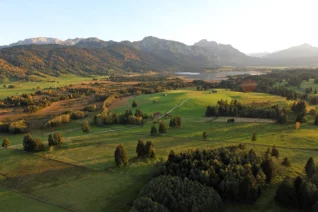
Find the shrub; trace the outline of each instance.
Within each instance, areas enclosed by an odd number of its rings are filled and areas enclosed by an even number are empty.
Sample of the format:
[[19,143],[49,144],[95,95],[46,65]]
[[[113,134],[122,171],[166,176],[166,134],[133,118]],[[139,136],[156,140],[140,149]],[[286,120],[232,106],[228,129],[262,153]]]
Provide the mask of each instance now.
[[127,166],[128,164],[128,158],[126,150],[123,145],[118,145],[115,151],[115,162],[117,166]]
[[90,106],[83,107],[85,108],[83,110],[88,112],[92,112],[96,111],[97,108],[96,105],[95,103],[94,105]]
[[8,128],[9,132],[14,133],[25,133],[29,131],[28,127],[25,121],[23,120],[18,120],[20,121],[16,121],[9,124]]
[[90,127],[90,126],[87,120],[85,120],[82,125],[82,131],[87,133],[91,132]]
[[204,133],[202,135],[204,140],[208,139],[206,138],[208,137],[206,132],[202,132]]
[[137,104],[135,100],[133,100],[132,105],[133,108],[137,107]]
[[282,162],[281,164],[284,166],[289,167],[291,165],[289,159],[286,157],[285,157]]
[[272,157],[276,157],[277,160],[279,156],[279,151],[276,149],[275,144],[272,149],[271,155]]
[[81,119],[87,117],[88,115],[86,112],[82,111],[71,111],[70,113],[69,111],[70,117],[72,120]]
[[155,178],[145,185],[141,191],[139,196],[149,198],[153,201],[158,203],[166,207],[170,211],[174,212],[179,211],[187,212],[198,211],[209,211],[213,212],[220,211],[222,206],[222,201],[219,195],[213,188],[204,186],[202,184],[186,179],[182,179],[179,177],[163,176]]
[[158,132],[156,126],[153,125],[151,128],[150,133],[151,136],[154,136],[158,134]]
[[3,142],[2,143],[2,147],[7,148],[10,146],[10,142],[8,138],[4,138]]
[[62,114],[64,115],[60,115],[55,117],[48,121],[45,125],[47,127],[55,127],[61,124],[69,123],[71,121],[70,114]]

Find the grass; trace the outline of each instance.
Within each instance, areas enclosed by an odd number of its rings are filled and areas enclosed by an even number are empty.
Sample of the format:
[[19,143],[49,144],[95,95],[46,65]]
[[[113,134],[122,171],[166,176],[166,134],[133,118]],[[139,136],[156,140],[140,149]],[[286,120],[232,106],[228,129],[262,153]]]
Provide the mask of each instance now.
[[[64,76],[56,77],[52,77],[48,78],[45,80],[37,82],[33,82],[17,81],[6,83],[0,83],[0,99],[7,98],[5,97],[11,96],[20,95],[24,93],[33,93],[38,86],[42,89],[51,87],[54,88],[64,86],[71,84],[77,84],[83,82],[92,81],[93,77],[81,77],[73,75],[62,75]],[[7,88],[3,88],[4,84],[9,85],[13,85],[17,86],[17,88],[11,89]],[[51,81],[56,81],[54,82],[49,82]]]
[[[162,93],[136,96],[129,99],[127,105],[120,106],[112,111],[122,112],[126,109],[131,109],[132,100],[136,100],[139,109],[148,113],[159,112],[164,113],[178,105],[184,100],[190,98],[183,105],[170,113],[182,117],[182,127],[178,129],[168,129],[167,135],[153,137],[149,135],[150,128],[153,123],[149,121],[141,127],[116,125],[105,127],[91,126],[92,133],[86,134],[81,131],[81,121],[77,121],[55,128],[32,132],[32,136],[41,138],[46,142],[47,134],[59,130],[67,140],[61,147],[54,150],[32,154],[12,149],[0,150],[0,173],[3,178],[0,182],[7,186],[54,204],[70,208],[77,211],[98,211],[102,210],[113,211],[129,211],[131,205],[141,189],[159,171],[161,161],[166,160],[170,150],[180,152],[192,148],[215,148],[235,144],[246,143],[248,148],[253,148],[259,155],[263,155],[267,148],[276,145],[280,153],[279,163],[285,156],[289,158],[292,164],[290,168],[282,167],[273,182],[258,201],[252,205],[237,205],[233,203],[226,205],[225,211],[285,211],[274,204],[273,197],[279,182],[286,176],[304,175],[303,168],[307,159],[311,156],[318,160],[317,152],[313,149],[318,149],[318,128],[310,123],[301,125],[301,130],[295,130],[294,124],[280,125],[273,123],[229,123],[213,121],[204,117],[205,107],[209,104],[214,106],[219,99],[228,100],[237,99],[245,103],[260,102],[269,100],[273,103],[290,104],[284,98],[272,95],[256,93],[240,93],[219,89],[217,94],[210,94],[206,91],[196,91],[189,89],[174,91],[169,91],[165,97]],[[150,140],[155,144],[157,159],[148,161],[139,161],[135,159],[136,153],[136,146],[138,139]],[[114,150],[118,144],[124,144],[130,160],[128,168],[116,168],[114,161]],[[13,144],[21,144],[23,135],[8,135],[1,134],[2,137],[8,136]],[[257,135],[257,141],[253,144],[250,139],[255,131]],[[7,203],[15,210],[19,210],[20,205]],[[202,140],[202,134],[205,130],[208,135],[208,140]],[[34,207],[41,208],[43,203],[34,203]],[[0,211],[4,201],[0,199]],[[156,105],[153,100],[160,100]],[[168,119],[163,119],[168,126]],[[24,201],[34,201],[28,199]],[[92,119],[91,115],[88,119]]]

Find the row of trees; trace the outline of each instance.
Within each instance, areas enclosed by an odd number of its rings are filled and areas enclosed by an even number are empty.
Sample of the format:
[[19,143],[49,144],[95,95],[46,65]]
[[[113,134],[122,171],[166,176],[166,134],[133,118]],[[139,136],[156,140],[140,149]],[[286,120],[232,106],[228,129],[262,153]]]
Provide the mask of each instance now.
[[229,104],[227,100],[225,101],[221,99],[222,100],[218,101],[216,106],[207,106],[206,109],[205,116],[209,117],[216,116],[236,116],[254,118],[264,118],[275,119],[279,121],[281,123],[285,123],[287,120],[287,114],[285,110],[284,109],[280,110],[279,110],[278,106],[274,106],[263,108],[264,107],[254,106],[250,106],[241,104],[238,100],[233,100]]

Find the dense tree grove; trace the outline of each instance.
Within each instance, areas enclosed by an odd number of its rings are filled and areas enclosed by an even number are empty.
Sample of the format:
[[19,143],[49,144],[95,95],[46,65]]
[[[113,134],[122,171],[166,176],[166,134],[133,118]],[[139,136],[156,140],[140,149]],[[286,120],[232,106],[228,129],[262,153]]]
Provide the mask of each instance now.
[[127,166],[128,164],[128,159],[127,152],[124,146],[125,145],[118,145],[116,149],[114,154],[115,156],[115,162],[117,166]]
[[23,141],[23,146],[25,151],[33,152],[36,151],[42,151],[44,150],[44,146],[42,142],[39,139],[35,138],[35,139],[31,137],[31,133],[30,135],[29,133],[25,135]]
[[238,101],[236,100],[231,100],[230,104],[226,99],[225,101],[221,99],[221,100],[217,102],[217,106],[207,106],[206,109],[205,116],[209,117],[216,116],[236,116],[243,117],[256,118],[260,118],[279,119],[282,112],[283,111],[279,110],[278,106],[271,106],[263,107],[259,105],[244,105]]
[[315,79],[316,83],[318,80],[318,74],[317,70],[307,69],[295,69],[293,70],[283,71],[275,70],[265,75],[246,76],[242,76],[230,77],[229,80],[223,80],[219,83],[206,83],[206,87],[213,88],[225,88],[233,90],[238,91],[244,92],[244,82],[248,81],[252,81],[256,83],[255,92],[267,93],[277,95],[284,97],[288,100],[299,100],[306,101],[313,105],[318,105],[318,96],[311,94],[313,93],[315,94],[311,88],[307,88],[304,93],[297,92],[293,89],[286,87],[287,86],[291,86],[299,88],[301,83],[310,79]]
[[253,150],[247,151],[243,150],[246,146],[242,145],[210,150],[196,150],[194,151],[190,150],[184,153],[176,154],[172,151],[169,155],[168,159],[163,168],[163,174],[182,177],[197,181],[205,185],[215,188],[223,198],[243,202],[253,202],[261,195],[264,183],[269,183],[274,175],[276,170],[275,163],[271,158],[265,159],[258,157]]
[[[145,211],[144,208],[150,208],[152,209],[148,212],[153,211],[152,207],[161,212],[167,211],[174,212],[191,212],[195,211],[199,212],[203,212],[207,211],[216,212],[220,211],[222,207],[222,201],[219,195],[213,188],[205,186],[197,182],[192,181],[187,179],[183,179],[179,177],[164,176],[160,176],[155,178],[143,187],[139,195],[139,198],[135,201],[133,206],[132,211],[139,211],[137,212]],[[161,206],[156,205],[160,204]]]
[[146,119],[149,117],[148,114],[144,114],[141,110],[136,110],[136,112],[135,114],[139,116],[134,116],[131,110],[126,110],[125,113],[117,113],[109,112],[107,113],[103,112],[99,114],[94,117],[94,121],[96,125],[105,125],[122,124],[126,124],[139,125],[143,124],[145,118]]
[[151,141],[147,141],[146,144],[145,144],[143,140],[139,140],[137,144],[136,149],[137,157],[140,158],[154,158],[155,156],[155,150],[154,145]]

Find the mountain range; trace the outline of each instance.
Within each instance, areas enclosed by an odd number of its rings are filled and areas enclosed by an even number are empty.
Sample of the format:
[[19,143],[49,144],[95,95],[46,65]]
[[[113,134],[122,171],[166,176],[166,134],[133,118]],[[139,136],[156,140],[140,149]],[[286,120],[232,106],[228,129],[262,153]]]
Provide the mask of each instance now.
[[118,42],[112,41],[106,41],[96,38],[81,38],[69,39],[64,41],[54,38],[47,38],[43,37],[26,39],[9,45],[0,47],[0,75],[12,77],[21,77],[44,74],[53,75],[58,75],[63,73],[86,74],[104,74],[110,71],[126,71],[141,72],[150,70],[157,71],[203,71],[209,69],[214,69],[221,66],[300,66],[308,67],[318,66],[318,48],[307,44],[293,47],[272,53],[267,53],[246,55],[230,45],[220,44],[213,41],[201,40],[193,45],[188,45],[175,41],[161,39],[150,36],[138,41],[133,42],[127,41]]

